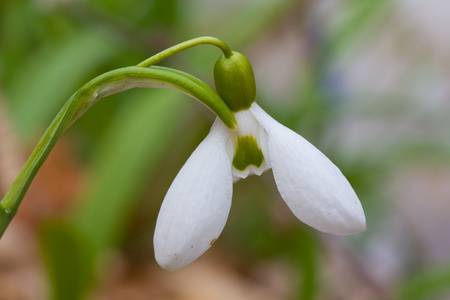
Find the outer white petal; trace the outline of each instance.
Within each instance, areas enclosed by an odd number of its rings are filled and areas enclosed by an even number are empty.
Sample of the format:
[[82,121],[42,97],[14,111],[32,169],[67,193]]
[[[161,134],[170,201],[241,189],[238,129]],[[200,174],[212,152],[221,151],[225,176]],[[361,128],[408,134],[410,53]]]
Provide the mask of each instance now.
[[303,222],[321,231],[339,235],[350,235],[366,229],[364,213],[360,202],[352,187],[340,171],[324,154],[295,132],[282,125],[272,118],[261,108],[257,104],[253,104],[251,111],[264,129],[267,135],[270,162],[272,167],[275,180],[280,194],[294,214]]
[[168,191],[161,207],[157,221],[154,237],[155,258],[160,266],[168,270],[174,270],[185,266],[196,259],[207,250],[218,237],[224,228],[230,210],[232,195],[232,184],[231,163],[226,151],[226,143],[229,137],[229,129],[217,118],[209,134],[192,154],[176,177]]

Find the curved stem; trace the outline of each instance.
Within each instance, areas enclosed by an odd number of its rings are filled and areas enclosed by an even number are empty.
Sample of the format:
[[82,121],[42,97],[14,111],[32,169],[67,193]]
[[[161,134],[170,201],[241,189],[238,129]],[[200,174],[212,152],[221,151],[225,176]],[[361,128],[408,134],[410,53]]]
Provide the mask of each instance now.
[[185,50],[192,47],[202,44],[211,44],[220,48],[224,54],[225,57],[228,58],[232,55],[232,52],[228,45],[216,38],[207,36],[205,37],[201,37],[192,39],[176,45],[169,48],[145,60],[137,65],[139,67],[148,67],[157,63],[177,53]]
[[66,128],[68,123],[70,122],[70,117],[73,113],[76,104],[74,100],[76,93],[66,103],[48,128],[39,142],[10,188],[0,203],[0,238],[15,215],[20,204],[34,177],[41,166]]
[[50,153],[59,138],[67,128],[89,108],[103,97],[136,87],[152,88],[156,87],[174,89],[186,94],[198,100],[213,111],[229,128],[233,129],[237,123],[231,111],[217,94],[205,83],[189,74],[168,68],[158,67],[145,68],[139,67],[128,67],[108,72],[97,77],[89,82],[77,91],[66,103],[57,115],[39,142],[10,188],[0,203],[0,238],[16,213],[19,206],[34,177]]

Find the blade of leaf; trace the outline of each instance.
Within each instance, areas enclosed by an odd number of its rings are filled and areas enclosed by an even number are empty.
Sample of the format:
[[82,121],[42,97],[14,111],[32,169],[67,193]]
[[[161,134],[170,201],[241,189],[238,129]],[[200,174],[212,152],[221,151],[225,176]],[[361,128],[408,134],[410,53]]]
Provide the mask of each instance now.
[[66,221],[58,220],[53,220],[45,223],[41,226],[39,234],[41,248],[47,272],[48,272],[51,285],[52,295],[52,299],[58,299],[73,300],[84,299],[88,291],[93,284],[95,272],[95,249],[87,237],[76,227]]
[[384,20],[376,19],[383,11],[383,9],[389,8],[390,2],[386,0],[374,1],[362,1],[352,0],[347,2],[344,9],[347,11],[348,16],[341,26],[335,29],[331,43],[335,51],[339,53],[345,50],[356,38],[360,34],[364,33],[364,30],[372,30],[379,27],[372,24],[375,22],[381,22]]
[[412,276],[401,285],[398,290],[398,299],[418,300],[421,299],[437,299],[444,295],[448,295],[450,291],[450,267],[449,264],[435,268],[432,268],[424,270]]
[[35,131],[40,130],[48,123],[65,101],[89,75],[93,70],[113,56],[115,52],[113,47],[98,35],[84,33],[71,37],[67,42],[57,47],[38,49],[35,55],[24,61],[21,71],[17,73],[11,84],[5,87],[11,101],[11,109],[18,131],[26,141],[35,135]]
[[192,32],[199,34],[206,34],[213,31],[215,36],[219,37],[237,49],[248,43],[249,39],[262,33],[276,21],[286,12],[292,9],[293,5],[299,5],[298,1],[292,0],[272,1],[266,0],[244,2],[240,1],[222,2],[217,2],[199,1],[189,2],[189,9],[182,10],[185,14],[186,24],[179,30],[187,35],[192,35]]

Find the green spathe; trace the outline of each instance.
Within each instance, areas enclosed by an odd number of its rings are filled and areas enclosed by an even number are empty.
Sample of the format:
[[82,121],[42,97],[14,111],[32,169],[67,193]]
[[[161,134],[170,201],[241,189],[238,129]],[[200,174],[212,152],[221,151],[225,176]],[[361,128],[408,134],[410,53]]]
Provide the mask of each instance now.
[[229,57],[222,56],[216,63],[214,69],[214,74],[215,84],[217,92],[233,112],[249,109],[255,98],[256,92],[256,88],[255,79],[252,67],[247,58],[239,52],[233,51],[231,56]]
[[244,136],[239,136],[235,145],[236,149],[233,159],[232,163],[235,168],[240,171],[244,171],[248,166],[253,165],[257,167],[260,167],[264,160],[264,157],[261,150],[258,145],[257,141],[254,137],[250,135]]

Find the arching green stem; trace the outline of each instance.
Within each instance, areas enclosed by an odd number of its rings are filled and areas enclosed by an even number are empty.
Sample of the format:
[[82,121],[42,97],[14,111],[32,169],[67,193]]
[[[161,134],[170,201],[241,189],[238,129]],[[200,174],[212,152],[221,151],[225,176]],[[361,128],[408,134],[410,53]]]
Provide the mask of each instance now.
[[226,58],[230,57],[232,54],[232,52],[228,45],[216,38],[212,37],[198,37],[200,38],[195,38],[184,42],[169,48],[145,60],[137,65],[139,67],[148,67],[153,65],[177,53],[185,50],[192,47],[202,44],[211,44],[220,48],[224,54]]
[[34,177],[63,132],[90,107],[103,97],[136,87],[153,88],[165,88],[177,90],[190,96],[200,101],[213,111],[229,128],[234,128],[237,123],[231,111],[218,95],[205,83],[191,75],[177,70],[160,67],[143,68],[139,67],[127,67],[105,73],[90,81],[76,92],[65,104],[48,128],[27,161],[14,182],[0,203],[0,238],[15,214],[24,196]]

